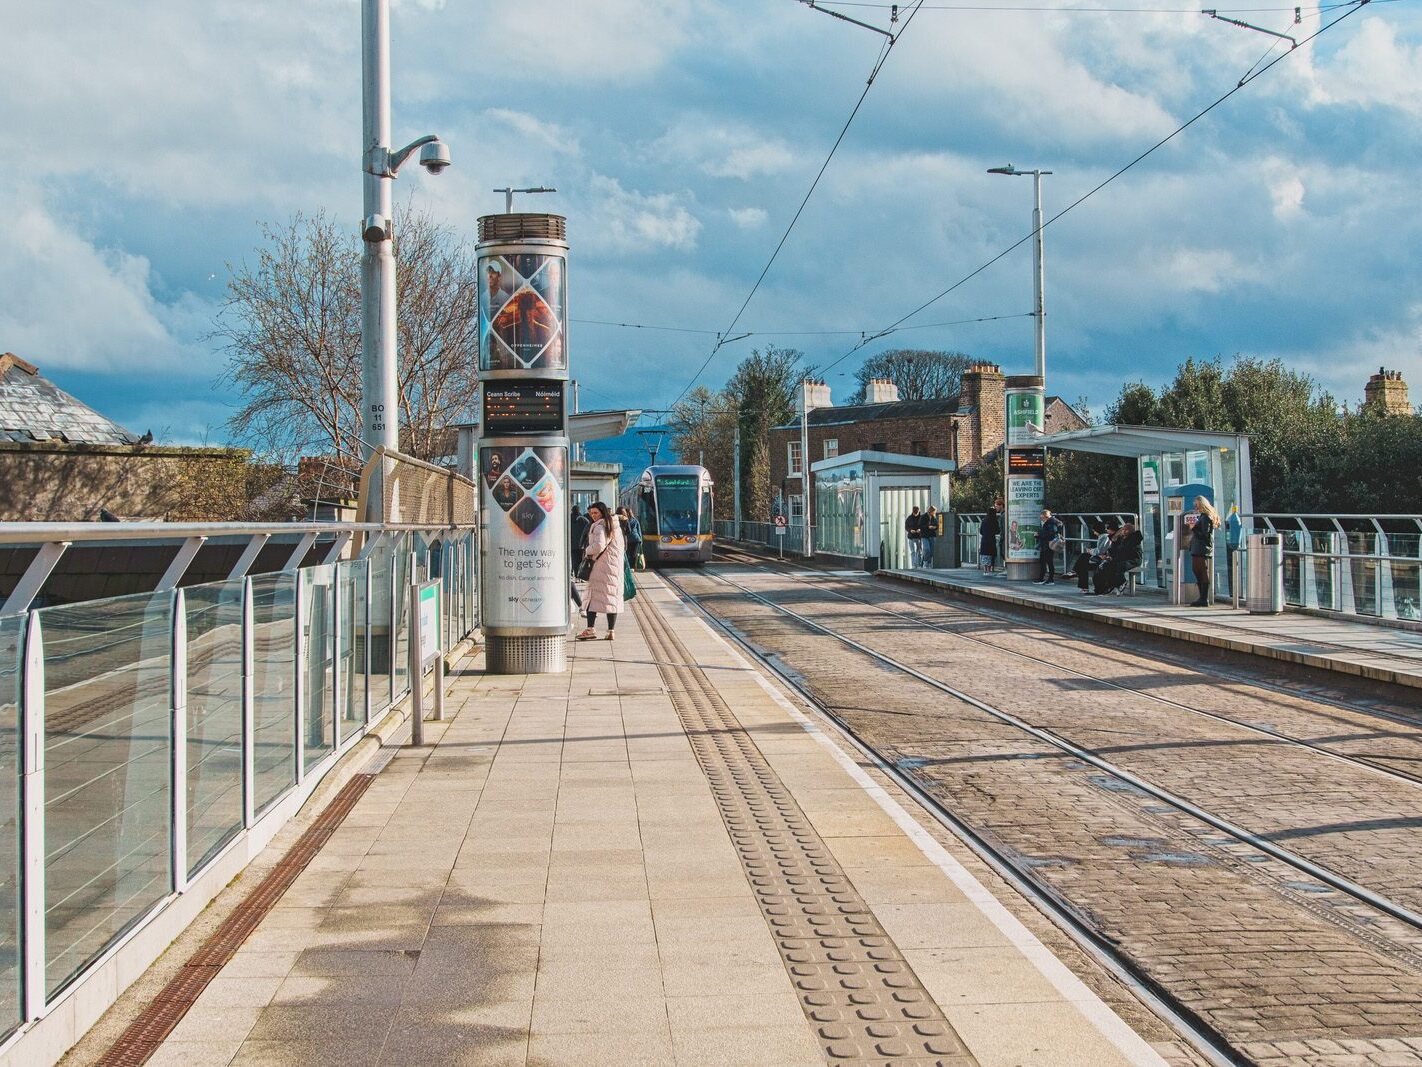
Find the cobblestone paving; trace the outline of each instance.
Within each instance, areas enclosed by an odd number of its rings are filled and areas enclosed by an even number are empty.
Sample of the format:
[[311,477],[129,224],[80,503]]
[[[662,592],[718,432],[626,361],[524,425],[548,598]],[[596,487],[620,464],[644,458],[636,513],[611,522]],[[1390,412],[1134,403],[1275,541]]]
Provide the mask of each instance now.
[[[960,817],[1036,870],[1036,876],[1103,931],[1188,1010],[1254,1060],[1327,1064],[1411,1062],[1422,1034],[1422,961],[1415,932],[1242,845],[1004,723],[703,577],[684,582],[709,608],[803,676],[812,691],[882,753],[920,781]],[[830,596],[795,580],[737,569],[733,577],[772,599],[973,695],[1065,736],[1129,769],[1385,895],[1416,906],[1422,861],[1416,785],[1363,768],[943,633],[926,624],[986,627],[946,604],[891,593],[885,604],[915,616],[905,620]],[[1089,675],[1165,689],[1181,703],[1227,707],[1234,718],[1271,712],[1279,728],[1381,735],[1359,738],[1405,761],[1416,732],[1331,707],[1267,692],[1220,694],[1209,677],[1117,651],[1097,667],[1096,646],[1051,636],[1005,635],[995,623],[988,630],[991,642],[1019,641]],[[849,582],[856,596],[882,587]]]

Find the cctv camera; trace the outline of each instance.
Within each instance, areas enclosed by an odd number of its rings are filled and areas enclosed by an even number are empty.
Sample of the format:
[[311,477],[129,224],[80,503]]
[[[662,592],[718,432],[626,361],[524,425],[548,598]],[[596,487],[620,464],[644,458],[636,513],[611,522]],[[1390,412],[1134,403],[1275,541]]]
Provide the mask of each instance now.
[[448,146],[440,141],[436,140],[422,146],[419,159],[420,165],[426,168],[431,174],[438,174],[451,165],[452,161]]

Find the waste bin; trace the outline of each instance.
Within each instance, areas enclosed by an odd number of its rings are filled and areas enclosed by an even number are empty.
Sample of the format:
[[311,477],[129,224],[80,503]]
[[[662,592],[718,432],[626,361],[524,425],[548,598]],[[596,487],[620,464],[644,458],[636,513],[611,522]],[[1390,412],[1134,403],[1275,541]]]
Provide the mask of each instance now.
[[1250,534],[1247,543],[1247,577],[1246,608],[1251,613],[1279,614],[1284,610],[1283,566],[1282,537],[1278,534]]

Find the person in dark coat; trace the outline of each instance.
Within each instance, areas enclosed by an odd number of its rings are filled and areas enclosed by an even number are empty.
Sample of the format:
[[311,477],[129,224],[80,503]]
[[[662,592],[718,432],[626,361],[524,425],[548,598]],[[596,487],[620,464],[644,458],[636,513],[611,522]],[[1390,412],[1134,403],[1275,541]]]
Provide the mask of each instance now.
[[998,497],[985,515],[980,525],[980,541],[979,556],[988,558],[987,570],[991,572],[996,569],[999,556],[999,542],[1002,530],[1001,520],[1002,510],[1002,499]]
[[1104,595],[1119,592],[1125,585],[1127,572],[1141,565],[1143,533],[1131,523],[1125,522],[1111,543],[1106,560],[1096,573],[1094,580],[1094,591],[1090,595]]
[[1091,529],[1098,539],[1091,548],[1080,553],[1073,568],[1079,589],[1085,594],[1089,589],[1091,576],[1100,565],[1109,548],[1111,538],[1119,528],[1119,524],[1113,520],[1103,525],[1099,521],[1092,524]]
[[913,506],[910,515],[906,517],[904,524],[910,557],[910,568],[916,568],[921,564],[920,547],[923,520],[919,506]]
[[1041,575],[1035,584],[1049,585],[1055,583],[1055,555],[1057,550],[1053,543],[1065,534],[1065,525],[1048,510],[1044,509],[1041,513],[1041,523],[1038,536],[1038,550]]
[[571,584],[571,600],[581,611],[582,601],[576,582],[576,573],[586,544],[589,522],[578,506],[574,505],[570,512],[570,551],[569,555],[573,580]]
[[627,506],[620,506],[617,511],[618,518],[623,530],[627,546],[628,560],[635,569],[641,569],[644,565],[641,558],[643,541],[643,533],[639,521]]
[[1194,504],[1196,519],[1191,529],[1190,552],[1192,569],[1198,592],[1196,600],[1190,604],[1195,607],[1210,607],[1213,599],[1213,540],[1215,531],[1221,525],[1218,513],[1203,495],[1195,497]]

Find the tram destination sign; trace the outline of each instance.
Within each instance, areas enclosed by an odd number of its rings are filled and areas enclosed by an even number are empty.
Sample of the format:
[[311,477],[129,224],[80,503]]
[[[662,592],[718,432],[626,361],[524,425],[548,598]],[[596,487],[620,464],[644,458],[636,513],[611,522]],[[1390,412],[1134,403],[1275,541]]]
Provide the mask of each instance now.
[[564,382],[536,381],[488,381],[484,383],[484,434],[490,436],[511,433],[562,433],[564,428]]
[[1042,477],[1045,472],[1045,452],[1041,449],[1015,450],[1008,451],[1008,474]]

